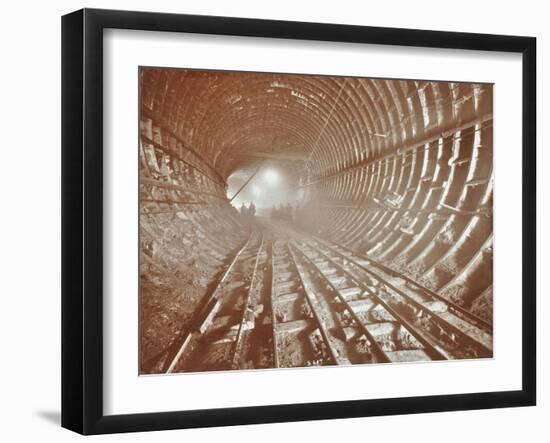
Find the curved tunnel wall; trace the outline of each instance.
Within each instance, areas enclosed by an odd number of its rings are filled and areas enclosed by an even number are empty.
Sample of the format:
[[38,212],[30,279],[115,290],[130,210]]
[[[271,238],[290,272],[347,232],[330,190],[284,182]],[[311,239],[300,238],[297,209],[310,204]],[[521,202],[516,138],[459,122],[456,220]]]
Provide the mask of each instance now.
[[[166,267],[186,272],[181,259],[196,247],[190,238],[196,234],[203,244],[197,259],[205,265],[204,283],[221,268],[225,256],[243,240],[246,231],[226,197],[226,180],[231,173],[241,168],[254,168],[279,155],[293,155],[302,161],[286,163],[299,181],[297,218],[308,228],[358,252],[365,253],[467,307],[483,317],[491,317],[491,279],[478,276],[492,273],[492,85],[420,81],[402,81],[353,78],[157,69],[141,69],[141,210],[142,246],[147,254],[160,254]],[[142,257],[142,266],[147,266],[147,257]]]

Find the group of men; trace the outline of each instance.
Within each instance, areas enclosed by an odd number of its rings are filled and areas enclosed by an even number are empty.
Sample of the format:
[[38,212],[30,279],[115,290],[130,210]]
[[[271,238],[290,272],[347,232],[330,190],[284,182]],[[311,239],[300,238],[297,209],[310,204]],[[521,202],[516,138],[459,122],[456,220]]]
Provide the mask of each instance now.
[[241,205],[240,209],[240,213],[243,218],[249,220],[249,221],[253,219],[254,219],[256,212],[256,208],[253,202],[250,202],[248,208],[243,202]]
[[281,204],[277,207],[276,206],[272,206],[270,215],[272,219],[276,219],[290,221],[294,221],[295,217],[295,211],[292,205],[289,203],[285,206]]
[[[281,204],[277,206],[272,206],[270,213],[270,217],[273,219],[283,220],[287,221],[294,222],[296,217],[296,208],[289,203],[285,205]],[[256,208],[253,202],[250,202],[248,206],[243,202],[240,207],[239,212],[243,220],[250,222],[254,220],[256,213]]]

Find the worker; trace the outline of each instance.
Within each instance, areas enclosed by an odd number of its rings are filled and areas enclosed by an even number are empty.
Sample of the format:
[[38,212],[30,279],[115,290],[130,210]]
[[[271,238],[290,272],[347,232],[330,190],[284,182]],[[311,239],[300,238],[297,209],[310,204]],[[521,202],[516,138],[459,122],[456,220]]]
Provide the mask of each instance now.
[[292,205],[289,203],[287,203],[285,210],[285,217],[287,221],[291,222],[293,221],[292,216]]

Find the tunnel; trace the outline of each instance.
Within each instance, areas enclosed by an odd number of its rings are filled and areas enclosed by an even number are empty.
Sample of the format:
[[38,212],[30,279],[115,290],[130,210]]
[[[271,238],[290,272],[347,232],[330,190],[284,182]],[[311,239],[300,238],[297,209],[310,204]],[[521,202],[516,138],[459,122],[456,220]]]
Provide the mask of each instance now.
[[140,69],[139,139],[140,195],[140,374],[147,374],[488,358],[493,357],[493,257],[493,195],[492,84],[424,80],[379,79],[294,74],[217,71],[144,67]]

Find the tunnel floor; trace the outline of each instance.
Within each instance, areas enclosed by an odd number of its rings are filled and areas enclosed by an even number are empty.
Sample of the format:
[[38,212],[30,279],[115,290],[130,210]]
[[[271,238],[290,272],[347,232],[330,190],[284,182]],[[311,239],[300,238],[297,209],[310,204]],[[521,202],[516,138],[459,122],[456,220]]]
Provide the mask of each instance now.
[[[261,217],[246,221],[248,230],[242,241],[226,258],[218,273],[209,281],[204,281],[203,293],[182,307],[189,313],[175,331],[165,330],[167,347],[155,355],[147,355],[141,373],[160,373],[279,368],[489,358],[493,356],[492,324],[435,292],[369,257],[301,229],[288,222]],[[151,312],[142,312],[143,317],[151,317]]]

